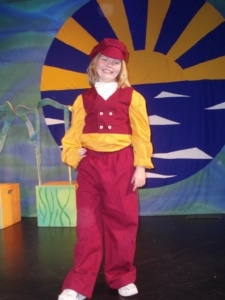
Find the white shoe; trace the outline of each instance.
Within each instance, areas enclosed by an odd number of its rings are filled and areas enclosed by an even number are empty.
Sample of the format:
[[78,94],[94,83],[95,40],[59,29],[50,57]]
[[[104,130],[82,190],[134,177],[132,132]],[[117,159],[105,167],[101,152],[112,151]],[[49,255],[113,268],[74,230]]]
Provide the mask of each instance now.
[[87,298],[81,294],[78,294],[78,300],[83,300]]
[[87,298],[81,294],[79,294],[75,291],[70,289],[64,289],[66,290],[62,290],[64,291],[59,295],[58,300],[83,300]]
[[137,288],[135,284],[131,283],[132,284],[129,284],[125,286],[118,289],[118,292],[121,296],[126,297],[131,296],[137,294],[138,294],[138,292]]

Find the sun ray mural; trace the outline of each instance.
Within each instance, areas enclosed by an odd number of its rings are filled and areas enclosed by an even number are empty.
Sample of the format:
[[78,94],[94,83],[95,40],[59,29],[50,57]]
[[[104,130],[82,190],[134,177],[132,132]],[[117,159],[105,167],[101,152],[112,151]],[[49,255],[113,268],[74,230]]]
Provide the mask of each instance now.
[[[207,166],[220,151],[225,143],[225,128],[221,125],[225,117],[225,111],[224,106],[218,106],[225,101],[225,44],[220,40],[225,33],[225,19],[211,4],[203,0],[190,1],[174,0],[144,0],[140,1],[118,0],[91,0],[85,4],[70,17],[59,30],[50,47],[43,67],[40,87],[42,99],[50,98],[67,105],[71,105],[78,94],[88,87],[86,72],[89,61],[88,55],[93,46],[106,37],[117,38],[124,41],[130,53],[128,66],[131,84],[145,96],[152,130],[152,140],[154,147],[153,162],[155,166],[155,170],[147,170],[147,183],[146,188],[155,188],[176,183],[192,176]],[[56,110],[46,106],[44,112],[48,127],[60,148],[61,140],[64,133],[63,116]],[[210,107],[218,107],[218,109],[207,109]]]

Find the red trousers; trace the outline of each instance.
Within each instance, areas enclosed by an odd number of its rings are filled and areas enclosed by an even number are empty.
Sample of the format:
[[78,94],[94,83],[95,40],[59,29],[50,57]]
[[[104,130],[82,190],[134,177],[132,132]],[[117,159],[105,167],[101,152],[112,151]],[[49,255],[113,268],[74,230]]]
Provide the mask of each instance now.
[[136,239],[138,223],[138,197],[137,192],[132,191],[133,186],[130,182],[134,172],[133,159],[133,151],[130,146],[119,151],[109,153],[107,152],[96,152],[88,150],[86,156],[79,163],[77,181],[78,185],[77,194],[77,241],[74,256],[74,267],[67,275],[63,285],[63,289],[70,288],[89,298],[91,297],[103,257],[104,257],[104,272],[106,282],[110,288],[117,289],[130,283],[134,283],[136,279],[136,269],[133,264],[136,247]]

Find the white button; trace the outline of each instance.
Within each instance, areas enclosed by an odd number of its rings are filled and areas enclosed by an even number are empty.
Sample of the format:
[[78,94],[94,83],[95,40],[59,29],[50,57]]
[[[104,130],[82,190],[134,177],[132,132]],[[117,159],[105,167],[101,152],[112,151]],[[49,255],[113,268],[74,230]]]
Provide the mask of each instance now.
[[100,125],[99,128],[102,129],[103,129],[103,125]]
[[109,115],[112,116],[114,114],[111,112],[109,112]]
[[112,129],[112,126],[110,125],[109,124],[108,129]]
[[100,112],[101,117],[103,114],[103,112]]

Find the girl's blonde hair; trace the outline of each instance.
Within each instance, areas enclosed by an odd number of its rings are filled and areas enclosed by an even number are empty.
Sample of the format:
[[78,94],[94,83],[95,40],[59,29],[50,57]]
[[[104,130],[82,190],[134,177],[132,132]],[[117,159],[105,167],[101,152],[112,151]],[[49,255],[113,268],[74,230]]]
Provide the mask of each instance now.
[[[128,72],[126,64],[124,60],[122,60],[121,63],[121,70],[116,79],[116,80],[118,83],[118,87],[121,88],[130,87],[131,85],[129,81],[128,74]],[[100,55],[101,55],[100,53],[96,55],[90,63],[87,70],[88,80],[90,85],[92,86],[96,85],[94,84],[99,80],[98,75],[96,71],[96,67],[97,61]]]

